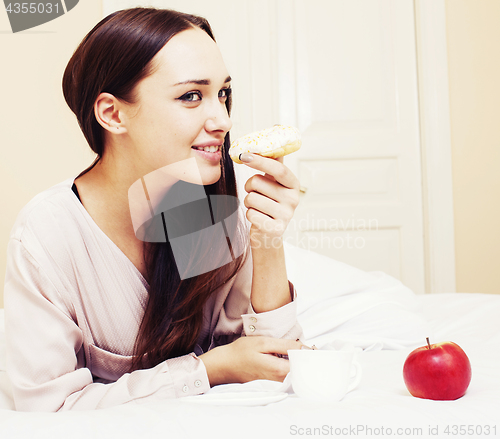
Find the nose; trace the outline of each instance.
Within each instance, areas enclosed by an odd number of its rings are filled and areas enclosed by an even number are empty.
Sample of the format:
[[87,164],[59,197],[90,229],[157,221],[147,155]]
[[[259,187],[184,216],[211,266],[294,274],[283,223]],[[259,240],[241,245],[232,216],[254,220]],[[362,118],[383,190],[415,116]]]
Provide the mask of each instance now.
[[232,122],[228,114],[225,104],[217,100],[217,102],[212,106],[210,108],[205,125],[206,130],[209,132],[219,131],[224,133],[224,136],[232,127]]

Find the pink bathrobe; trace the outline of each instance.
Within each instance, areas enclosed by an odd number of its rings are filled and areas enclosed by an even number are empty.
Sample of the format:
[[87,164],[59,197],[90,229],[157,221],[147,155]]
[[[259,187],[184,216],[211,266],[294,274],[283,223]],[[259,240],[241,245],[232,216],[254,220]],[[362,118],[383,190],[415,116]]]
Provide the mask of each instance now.
[[127,373],[132,358],[133,348],[147,300],[147,282],[133,264],[95,223],[71,189],[74,177],[38,195],[21,211],[10,236],[5,291],[5,308],[7,351],[7,371],[12,383],[16,409],[24,411],[49,411],[102,408],[128,403],[138,403],[205,393],[210,387],[205,366],[197,356],[216,346],[228,343],[241,336],[263,335],[294,340],[303,336],[296,318],[296,294],[290,282],[290,288],[294,301],[276,310],[256,314],[251,306],[252,262],[251,253],[241,271],[211,296],[204,310],[204,324],[194,353],[165,361],[152,368]]

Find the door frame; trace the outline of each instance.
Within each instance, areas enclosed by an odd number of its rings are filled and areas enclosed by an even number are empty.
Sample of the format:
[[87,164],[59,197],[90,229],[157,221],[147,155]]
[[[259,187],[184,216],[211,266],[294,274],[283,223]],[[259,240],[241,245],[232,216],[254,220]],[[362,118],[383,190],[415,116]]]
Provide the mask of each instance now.
[[425,267],[426,277],[426,293],[456,292],[454,227],[451,138],[449,96],[445,0],[414,0],[416,39],[419,110],[420,122],[420,138],[422,165]]

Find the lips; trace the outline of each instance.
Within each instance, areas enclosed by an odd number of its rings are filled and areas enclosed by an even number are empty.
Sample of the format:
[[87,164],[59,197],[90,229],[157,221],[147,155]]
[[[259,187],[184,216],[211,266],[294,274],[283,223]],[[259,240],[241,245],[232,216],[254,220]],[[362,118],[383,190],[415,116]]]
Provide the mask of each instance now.
[[206,152],[203,148],[194,146],[192,148],[195,152],[198,155],[202,157],[202,158],[212,162],[219,162],[222,156],[221,152],[220,147],[214,146],[209,147],[213,150],[213,152],[207,151]]

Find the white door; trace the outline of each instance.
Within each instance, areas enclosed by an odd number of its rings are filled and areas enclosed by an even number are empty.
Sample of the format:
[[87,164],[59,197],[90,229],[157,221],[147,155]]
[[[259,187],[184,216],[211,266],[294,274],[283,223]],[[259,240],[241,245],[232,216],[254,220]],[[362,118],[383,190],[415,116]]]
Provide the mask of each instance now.
[[278,22],[278,53],[289,54],[280,58],[278,65],[278,79],[288,81],[296,94],[288,93],[280,88],[279,120],[298,126],[303,135],[303,147],[299,153],[290,156],[286,162],[297,174],[302,185],[307,189],[295,218],[297,223],[296,231],[289,231],[299,244],[368,271],[381,270],[399,279],[417,293],[424,293],[424,249],[416,58],[413,2],[409,0],[312,0],[282,1],[277,4],[288,17]]
[[[297,175],[305,192],[285,236],[287,242],[324,254],[367,271],[383,271],[399,279],[417,293],[424,293],[424,248],[416,57],[413,0],[164,0],[147,3],[205,16],[210,22],[233,80],[234,100],[232,137],[238,136],[279,123],[297,126],[303,135],[303,145],[300,151],[285,158],[285,164]],[[114,0],[104,0],[104,14],[139,3]],[[246,166],[237,166],[241,200],[246,194],[242,187],[251,174]]]

